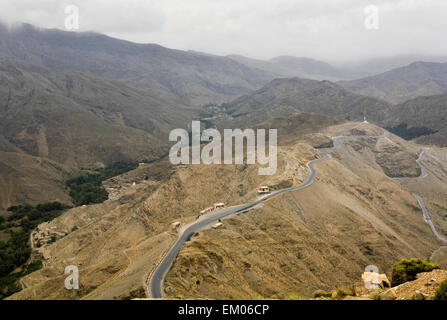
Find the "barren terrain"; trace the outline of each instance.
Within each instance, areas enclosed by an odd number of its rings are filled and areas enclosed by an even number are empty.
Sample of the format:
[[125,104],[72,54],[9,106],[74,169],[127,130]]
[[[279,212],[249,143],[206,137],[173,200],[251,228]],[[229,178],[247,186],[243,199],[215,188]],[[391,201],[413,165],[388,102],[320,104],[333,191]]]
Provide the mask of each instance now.
[[[334,159],[317,164],[318,172],[315,183],[306,189],[282,195],[248,212],[223,221],[224,227],[201,232],[183,247],[165,282],[166,294],[170,297],[201,298],[230,298],[283,297],[291,291],[307,297],[316,289],[331,289],[358,280],[366,265],[374,264],[388,274],[393,263],[401,257],[429,257],[440,246],[423,220],[420,208],[407,186],[393,180],[385,174],[385,170],[395,170],[393,158],[397,152],[408,159],[408,163],[399,174],[416,175],[418,166],[409,161],[416,158],[420,148],[391,135],[381,136],[382,130],[369,124],[347,123],[322,129],[318,135],[324,136],[347,135],[379,135],[375,138],[344,139],[339,148],[331,152]],[[148,276],[178,235],[171,227],[171,223],[178,221],[184,224],[195,220],[201,210],[218,202],[224,202],[228,205],[242,204],[257,197],[256,190],[259,185],[265,184],[281,188],[301,183],[308,174],[307,162],[321,155],[310,144],[308,133],[298,133],[296,142],[280,146],[278,152],[278,172],[272,176],[259,176],[255,165],[196,165],[171,167],[170,163],[156,162],[106,182],[106,187],[116,189],[115,196],[103,204],[81,207],[70,210],[43,227],[68,234],[43,249],[44,268],[23,278],[24,290],[10,297],[12,299],[104,299],[145,297],[145,284]],[[81,288],[76,295],[63,288],[64,268],[71,264],[79,266]],[[440,163],[444,156],[443,150],[435,149],[432,157],[427,157],[427,169],[434,174],[442,174]],[[444,235],[447,230],[440,210],[433,212],[433,220]],[[447,207],[441,197],[426,201]],[[438,178],[432,177],[442,189],[447,190]]]

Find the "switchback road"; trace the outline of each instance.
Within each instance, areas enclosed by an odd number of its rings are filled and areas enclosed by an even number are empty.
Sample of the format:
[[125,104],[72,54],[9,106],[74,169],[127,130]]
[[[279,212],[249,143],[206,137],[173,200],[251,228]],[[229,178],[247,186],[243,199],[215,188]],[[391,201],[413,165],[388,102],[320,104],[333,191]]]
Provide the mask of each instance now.
[[[307,163],[310,173],[308,177],[304,182],[297,186],[283,189],[276,191],[258,200],[245,204],[218,210],[202,216],[194,222],[183,228],[179,236],[173,245],[156,268],[149,280],[148,288],[150,293],[153,298],[163,298],[163,284],[164,278],[171,267],[184,243],[188,241],[194,234],[209,227],[221,219],[229,217],[248,210],[265,201],[275,197],[281,194],[306,188],[312,184],[317,173],[314,164],[328,160],[332,158],[326,151],[333,149],[339,148],[338,139],[348,138],[369,137],[367,136],[337,136],[332,138],[333,142],[333,148],[321,148],[320,151],[323,156],[322,158],[313,160]],[[429,214],[421,197],[416,194],[412,194],[418,201],[422,209],[424,215],[424,219],[430,226],[433,232],[437,238],[447,244],[447,240],[442,237],[437,231],[432,222]],[[416,161],[421,168],[421,175],[415,179],[425,178],[428,173],[421,163],[426,155],[426,150],[423,150]],[[393,179],[397,180],[410,179],[410,178],[401,177]],[[387,136],[386,132],[381,136]]]

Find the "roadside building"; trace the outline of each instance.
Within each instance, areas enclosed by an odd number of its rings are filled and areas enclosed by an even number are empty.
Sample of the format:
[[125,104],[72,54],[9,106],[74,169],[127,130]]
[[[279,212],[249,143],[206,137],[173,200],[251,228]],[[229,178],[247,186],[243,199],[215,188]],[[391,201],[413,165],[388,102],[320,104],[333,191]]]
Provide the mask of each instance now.
[[270,187],[268,186],[260,186],[258,190],[258,193],[261,194],[265,194],[270,193]]
[[223,223],[219,222],[215,224],[211,227],[213,227],[215,229],[219,228],[223,226]]
[[173,223],[172,222],[171,226],[173,230],[178,229],[180,227],[181,223],[178,221],[177,221]]
[[200,210],[200,215],[202,215],[210,212],[215,208],[213,207],[209,207],[205,209],[201,211]]

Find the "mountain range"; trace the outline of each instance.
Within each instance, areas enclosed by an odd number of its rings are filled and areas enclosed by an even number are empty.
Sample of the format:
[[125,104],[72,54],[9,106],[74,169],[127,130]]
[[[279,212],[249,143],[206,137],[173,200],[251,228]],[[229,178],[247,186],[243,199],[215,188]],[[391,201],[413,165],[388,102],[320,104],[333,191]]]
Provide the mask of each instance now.
[[[281,194],[190,238],[183,247],[165,279],[165,294],[173,298],[285,298],[292,291],[308,298],[315,289],[333,290],[358,279],[365,266],[374,262],[388,275],[395,260],[411,256],[435,259],[447,267],[445,251],[423,219],[421,207],[411,193],[417,191],[425,199],[432,220],[442,234],[447,233],[447,173],[445,169],[447,138],[447,64],[440,62],[415,62],[389,70],[342,67],[309,58],[282,56],[263,61],[235,55],[223,56],[165,48],[156,44],[137,44],[94,33],[76,33],[43,29],[26,24],[15,28],[0,27],[0,217],[9,217],[8,206],[56,201],[73,206],[65,183],[68,179],[121,162],[133,162],[137,168],[101,182],[110,197],[103,203],[74,207],[35,229],[29,238],[34,256],[44,261],[43,267],[18,281],[24,289],[11,299],[128,299],[146,296],[147,279],[179,235],[174,226],[192,224],[203,209],[222,202],[231,207],[259,199],[258,187],[265,184],[276,190],[299,185],[309,177],[309,161],[320,160],[314,182],[307,188]],[[272,176],[258,176],[258,165],[172,165],[166,155],[170,147],[169,132],[175,128],[190,129],[191,120],[202,120],[207,127],[228,128],[278,128],[278,171]],[[65,266],[75,262],[80,266],[82,285],[78,292],[68,291],[60,284]],[[423,148],[429,150],[425,162],[428,178],[412,179],[423,172],[417,161]],[[330,151],[320,149],[335,147],[334,136],[353,136]],[[10,237],[1,229],[0,240]],[[401,183],[392,177],[407,177]],[[332,156],[323,158],[326,151]]]
[[30,155],[48,158],[72,166],[90,166],[96,162],[110,163],[121,160],[146,156],[150,158],[152,153],[161,154],[162,145],[166,146],[165,136],[172,127],[179,126],[192,110],[183,111],[187,107],[179,105],[173,105],[168,101],[153,96],[141,90],[99,78],[86,73],[62,73],[52,74],[29,72],[10,65],[0,64],[0,92],[5,99],[1,107],[0,117],[2,144],[2,151],[23,152]]
[[[214,124],[221,128],[247,127],[277,117],[285,117],[302,112],[312,112],[349,120],[361,121],[366,114],[369,121],[391,128],[424,127],[415,137],[423,141],[424,136],[430,135],[429,140],[438,145],[445,145],[442,125],[444,100],[441,96],[434,98],[438,107],[435,118],[427,122],[427,108],[412,107],[412,112],[401,117],[404,106],[393,106],[387,103],[403,100],[421,94],[440,94],[446,91],[446,64],[418,62],[371,77],[336,83],[325,80],[313,80],[289,76],[298,75],[315,78],[344,79],[364,75],[355,71],[337,68],[327,63],[307,58],[279,57],[265,61],[236,56],[221,57],[198,52],[173,50],[154,44],[137,44],[94,33],[78,33],[41,29],[26,24],[15,28],[0,27],[0,93],[4,97],[0,115],[0,151],[12,154],[16,157],[27,155],[52,161],[65,168],[63,176],[82,168],[96,168],[119,161],[152,160],[164,155],[168,148],[167,134],[173,128],[187,128],[191,120],[200,117],[206,105],[224,105],[224,112],[216,117],[212,115]],[[36,200],[42,195],[37,191],[28,193]],[[406,104],[418,106],[421,99]],[[18,182],[24,177],[17,172]],[[2,201],[5,205],[17,202]],[[60,185],[61,177],[55,185]]]
[[273,75],[258,69],[249,68],[229,58],[170,49],[154,44],[138,44],[94,33],[74,33],[50,29],[40,29],[33,26],[24,24],[10,29],[5,26],[0,26],[0,60],[6,60],[25,70],[40,72],[87,72],[105,79],[117,81],[143,89],[148,93],[152,95],[165,98],[184,105],[197,105],[230,99],[256,88],[273,79]]
[[[223,104],[223,112],[214,116],[213,121],[217,127],[239,126],[243,127],[276,117],[286,117],[292,114],[304,112],[313,112],[351,121],[359,121],[366,120],[386,128],[407,139],[416,139],[421,143],[432,144],[443,147],[447,146],[447,131],[445,121],[447,117],[447,95],[441,94],[419,96],[398,104],[394,104],[370,95],[363,95],[347,88],[346,83],[341,82],[335,83],[325,80],[321,81],[297,78],[283,78],[274,80],[262,88],[250,94],[242,96],[229,103]],[[424,64],[416,63],[404,68],[410,70],[417,69],[422,65],[441,69],[438,73],[443,80],[442,68],[446,64]],[[395,84],[400,86],[405,82],[406,77],[400,78],[396,76]],[[421,91],[427,81],[421,81],[417,91]],[[399,70],[393,70],[389,72],[399,74]],[[416,96],[416,90],[411,94]],[[437,81],[438,85],[444,81]]]
[[350,90],[360,94],[371,96],[382,99],[394,104],[403,102],[419,96],[426,96],[443,94],[447,94],[447,63],[415,62],[406,66],[391,70],[381,74],[356,80],[339,82],[341,85]]
[[357,121],[362,120],[365,114],[369,114],[375,121],[382,121],[384,118],[384,112],[390,106],[386,102],[373,98],[356,94],[349,91],[337,84],[326,80],[321,81],[296,78],[287,78],[283,79],[276,79],[260,89],[251,94],[243,96],[230,103],[224,104],[226,113],[230,118],[225,117],[218,120],[219,126],[224,127],[232,124],[238,126],[242,126],[259,122],[272,118],[280,116],[287,116],[294,113],[301,112],[313,112],[331,116],[338,118]]

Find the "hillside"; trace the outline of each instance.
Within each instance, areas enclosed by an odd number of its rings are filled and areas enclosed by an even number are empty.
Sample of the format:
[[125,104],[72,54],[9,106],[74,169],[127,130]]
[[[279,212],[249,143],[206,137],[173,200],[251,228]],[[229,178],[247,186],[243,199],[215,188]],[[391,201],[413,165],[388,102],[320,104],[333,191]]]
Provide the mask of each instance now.
[[[16,283],[23,289],[8,298],[13,299],[126,299],[150,297],[148,282],[158,264],[186,226],[200,219],[203,210],[219,203],[231,207],[259,200],[259,186],[286,191],[236,215],[222,219],[217,226],[202,229],[183,244],[163,283],[166,298],[256,299],[285,298],[291,293],[310,298],[317,288],[331,291],[359,280],[365,266],[373,264],[389,276],[393,263],[402,258],[417,257],[432,260],[447,269],[447,248],[440,245],[447,234],[447,136],[447,63],[418,62],[371,77],[335,83],[328,80],[352,79],[365,74],[311,59],[282,56],[265,61],[238,56],[223,57],[192,51],[173,50],[154,44],[138,44],[94,33],[76,33],[38,28],[25,24],[9,29],[0,25],[0,125],[0,240],[10,240],[10,252],[1,242],[4,254],[13,257],[18,252],[25,257],[20,263],[4,261],[3,276],[10,277],[13,269],[19,270],[28,258],[27,245],[31,246],[31,260],[42,260],[42,268],[25,275],[20,269],[13,277],[24,277]],[[272,176],[258,175],[259,165],[172,165],[167,156],[169,132],[175,128],[188,129],[192,120],[201,119],[207,128],[278,128],[278,168]],[[80,270],[80,290],[69,291],[63,287],[64,268],[75,264]],[[55,200],[63,204],[45,204],[44,209],[18,207],[5,211],[10,205],[25,204],[34,205]],[[66,184],[67,179],[105,167],[100,176],[82,176]],[[21,247],[14,247],[14,234],[8,231],[22,229]],[[414,193],[424,200],[431,217],[424,215]],[[299,190],[286,188],[301,185],[310,175],[312,182]],[[71,189],[74,201],[69,197],[67,184]],[[428,175],[420,179],[426,168]]]
[[297,77],[318,80],[329,80],[333,81],[342,80],[347,80],[364,77],[368,74],[364,72],[358,72],[348,69],[335,67],[326,62],[315,60],[315,59],[285,56],[277,57],[267,60],[259,60],[237,55],[229,55],[228,57],[249,67],[259,69],[273,74],[279,77]]
[[416,143],[435,145],[442,147],[447,146],[447,129],[446,125],[447,113],[447,95],[434,95],[436,96],[419,97],[394,106],[387,112],[388,116],[384,122],[384,125],[390,128],[396,133],[408,139],[414,139]]
[[[290,291],[305,295],[316,289],[331,288],[358,280],[366,265],[374,263],[387,273],[398,257],[418,256],[428,257],[440,246],[423,220],[420,208],[408,189],[385,175],[384,170],[394,163],[393,156],[408,159],[408,167],[397,168],[404,174],[418,168],[414,161],[420,148],[394,135],[343,141],[342,147],[333,152],[333,159],[318,165],[318,173],[315,183],[309,188],[285,194],[247,212],[223,221],[225,227],[201,232],[184,246],[166,279],[165,286],[168,296],[223,298],[282,297]],[[14,299],[103,299],[144,297],[146,279],[178,234],[170,225],[178,220],[183,225],[194,220],[202,209],[221,201],[230,206],[256,199],[256,190],[261,183],[280,188],[301,183],[308,175],[307,161],[322,156],[307,141],[310,132],[305,127],[291,125],[287,130],[295,132],[295,143],[289,140],[293,133],[279,135],[286,138],[286,145],[281,140],[278,152],[278,170],[275,175],[262,177],[257,174],[257,166],[235,165],[220,166],[210,165],[171,166],[167,161],[153,163],[107,182],[108,187],[118,190],[114,197],[102,204],[72,209],[48,224],[39,226],[40,230],[68,234],[40,250],[44,258],[44,268],[25,277],[22,281],[25,289],[9,298]],[[445,235],[447,228],[443,223],[441,206],[445,206],[447,173],[439,171],[441,161],[447,156],[443,150],[434,150],[434,157],[428,157],[427,169],[438,177],[426,182],[436,187],[438,192],[423,191],[437,227]],[[368,124],[346,123],[327,127],[322,119],[321,128],[312,134],[328,136],[356,134],[380,135],[381,129]],[[64,276],[64,267],[69,264],[79,265],[81,277],[81,289],[75,293],[65,290],[60,284]],[[313,115],[308,119],[320,123]]]
[[[262,298],[284,298],[291,292],[310,299],[314,291],[320,289],[331,291],[359,280],[366,265],[373,264],[390,276],[392,264],[401,257],[416,256],[429,257],[439,245],[423,222],[420,209],[408,190],[386,176],[378,164],[383,157],[391,159],[396,151],[400,152],[399,159],[408,155],[413,158],[416,147],[395,136],[377,138],[363,138],[361,145],[354,139],[346,140],[341,148],[333,153],[334,159],[318,165],[319,172],[315,183],[309,188],[281,196],[245,213],[224,221],[222,228],[206,230],[200,233],[184,246],[165,281],[165,289],[168,297],[231,299]],[[445,183],[438,180],[446,175],[437,171],[435,176],[418,188],[433,203],[439,203],[447,191]],[[357,127],[349,124],[329,128],[327,132],[333,135],[366,132],[375,133],[370,126]],[[430,203],[430,209],[437,226],[447,231],[442,212]],[[430,190],[425,187],[431,184],[439,186],[442,193],[434,199]],[[430,157],[428,167],[436,170],[436,157]],[[387,144],[387,153],[379,155]]]
[[[57,167],[63,167],[74,175],[82,168],[95,168],[121,161],[153,160],[165,155],[168,149],[168,134],[172,128],[185,127],[198,114],[203,103],[229,100],[262,86],[274,77],[267,72],[249,68],[228,58],[164,48],[155,44],[137,44],[94,33],[77,33],[37,28],[27,24],[9,28],[0,24],[0,95],[4,98],[0,105],[0,152],[15,153],[14,157],[34,156],[44,162],[51,161]],[[33,204],[48,199],[67,199],[61,196],[65,191],[61,187],[68,174],[57,175],[42,168],[27,173],[26,177],[17,172],[24,172],[18,160],[16,164],[10,162],[0,168],[0,174],[5,181],[11,179],[11,170],[15,172],[14,183],[2,182],[1,205],[19,204],[11,200],[28,199]],[[27,183],[43,177],[45,172],[52,179],[41,180],[48,189],[37,188],[27,196],[10,197],[10,193],[17,190],[30,191]]]
[[95,168],[121,161],[152,160],[165,155],[168,149],[168,134],[172,128],[184,126],[184,121],[189,121],[196,111],[169,100],[164,100],[153,96],[139,89],[135,89],[122,84],[101,79],[85,73],[69,73],[49,74],[29,72],[4,63],[0,64],[0,95],[5,98],[0,104],[0,172],[1,182],[0,207],[27,202],[34,204],[44,201],[59,199],[68,204],[64,186],[66,178],[83,168]]
[[426,96],[443,94],[447,94],[447,63],[415,62],[409,65],[391,70],[381,74],[361,79],[349,81],[341,81],[339,84],[354,92],[384,100],[395,104],[400,103],[419,96]]
[[66,194],[64,181],[73,173],[73,170],[48,159],[32,156],[22,153],[0,151],[0,213],[12,205],[21,204],[32,204],[55,201],[68,204],[72,203],[70,197]]
[[365,113],[368,115],[368,119],[372,121],[380,121],[384,118],[385,112],[388,107],[387,103],[376,99],[359,95],[348,91],[337,84],[327,81],[320,81],[295,78],[290,78],[286,79],[275,79],[267,85],[251,94],[237,99],[230,103],[224,105],[225,113],[222,117],[214,120],[221,127],[230,125],[235,126],[243,126],[259,122],[277,117],[285,117],[298,112],[312,112],[335,117],[341,119],[356,120],[354,121],[362,120]]
[[188,118],[189,111],[182,112],[181,106],[173,105],[169,102],[155,98],[142,91],[80,73],[71,73],[50,75],[28,72],[3,63],[0,67],[0,93],[6,98],[0,109],[0,134],[3,138],[5,151],[14,148],[31,155],[44,157],[73,166],[92,166],[95,162],[110,163],[123,159],[134,159],[138,157],[152,158],[165,152],[167,146],[166,135],[172,127],[181,124],[181,119]]
[[137,86],[153,96],[168,100],[176,101],[183,105],[198,105],[229,100],[258,88],[274,78],[270,73],[248,67],[229,58],[170,49],[154,44],[137,44],[94,33],[76,33],[36,28],[30,25],[25,24],[10,30],[0,24],[0,61],[8,61],[25,70],[44,72],[88,72],[99,77],[124,83],[128,85]]

